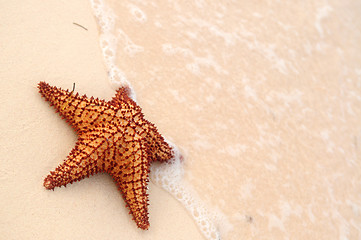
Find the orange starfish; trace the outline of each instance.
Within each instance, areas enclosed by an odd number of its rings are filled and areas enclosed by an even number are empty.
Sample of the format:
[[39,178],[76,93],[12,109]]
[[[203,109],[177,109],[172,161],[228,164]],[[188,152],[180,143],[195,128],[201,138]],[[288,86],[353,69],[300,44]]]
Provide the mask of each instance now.
[[108,102],[75,94],[66,90],[51,86],[44,82],[40,82],[38,87],[42,96],[52,104],[56,109],[75,129],[78,135],[78,140],[75,147],[61,165],[60,165],[45,178],[44,183],[45,188],[52,189],[77,181],[96,173],[105,171],[111,175],[118,185],[134,219],[140,229],[149,229],[148,210],[148,201],[147,186],[150,163],[155,160],[166,161],[173,157],[173,151],[158,132],[155,126],[144,118],[141,108],[128,96],[128,88],[123,87],[118,90],[112,100]]

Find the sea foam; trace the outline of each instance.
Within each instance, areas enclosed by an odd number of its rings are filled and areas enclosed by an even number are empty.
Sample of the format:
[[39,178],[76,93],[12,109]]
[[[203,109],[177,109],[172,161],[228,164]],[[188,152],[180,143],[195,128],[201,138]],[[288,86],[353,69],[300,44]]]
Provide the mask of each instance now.
[[164,164],[152,164],[150,174],[151,180],[173,195],[176,199],[184,205],[195,221],[203,234],[207,239],[214,240],[221,239],[220,232],[215,223],[225,223],[226,218],[224,218],[222,212],[210,212],[201,201],[191,186],[184,181],[184,173],[183,158],[177,147],[172,142],[168,141],[166,142],[173,148],[175,155],[173,159],[168,163]]
[[[226,224],[227,220],[221,212],[211,212],[205,206],[190,185],[184,179],[184,173],[183,158],[177,147],[172,142],[167,141],[169,145],[174,149],[175,157],[169,163],[163,164],[152,164],[150,179],[155,183],[160,186],[171,194],[180,202],[184,205],[197,224],[200,230],[207,239],[212,240],[217,240],[221,239],[220,228]],[[108,72],[109,78],[112,84],[118,87],[126,85],[131,89],[131,98],[136,101],[135,93],[124,73],[116,65],[116,58],[118,41],[123,35],[121,29],[115,30],[115,21],[117,17],[113,10],[105,4],[103,0],[90,0],[94,13],[100,28],[100,45]],[[146,21],[146,14],[136,7],[132,5],[132,14],[141,22]],[[136,51],[142,51],[142,49],[136,48]]]
[[127,79],[123,71],[120,70],[116,65],[116,59],[117,47],[119,38],[115,33],[115,25],[116,15],[111,8],[106,5],[103,0],[90,0],[93,11],[100,29],[99,37],[100,45],[104,59],[108,72],[108,76],[112,84],[113,85],[118,88],[122,86],[128,86],[131,90],[130,94],[132,99],[136,101],[136,96],[134,91],[130,83]]

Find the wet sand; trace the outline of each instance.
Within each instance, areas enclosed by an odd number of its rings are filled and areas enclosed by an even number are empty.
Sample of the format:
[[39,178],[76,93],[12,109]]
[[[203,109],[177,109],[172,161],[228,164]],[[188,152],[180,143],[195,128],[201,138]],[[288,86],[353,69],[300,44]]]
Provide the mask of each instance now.
[[185,166],[186,178],[209,208],[226,216],[227,221],[219,220],[217,224],[224,239],[359,239],[361,232],[360,226],[361,154],[360,150],[361,128],[361,32],[361,5],[356,1],[336,1],[320,2],[316,1],[288,2],[255,2],[243,1],[222,3],[198,1],[185,3],[153,2],[149,3],[106,0],[118,17],[115,23],[116,33],[119,37],[117,63],[131,82],[147,115],[161,126],[164,133],[182,149],[186,157]]

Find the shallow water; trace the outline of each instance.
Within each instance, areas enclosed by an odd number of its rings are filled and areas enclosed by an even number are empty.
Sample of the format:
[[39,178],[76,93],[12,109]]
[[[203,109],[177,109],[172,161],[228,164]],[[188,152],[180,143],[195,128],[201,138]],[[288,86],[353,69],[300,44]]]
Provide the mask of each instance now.
[[355,1],[336,1],[268,2],[230,1],[219,3],[202,1],[182,2],[91,0],[99,24],[100,42],[111,81],[115,87],[123,84],[130,85],[148,119],[155,123],[163,135],[180,149],[181,155],[173,165],[154,166],[151,179],[173,194],[190,211],[207,239],[356,239],[361,237],[361,162],[361,63],[360,52],[361,32],[354,26],[361,26],[360,5]]

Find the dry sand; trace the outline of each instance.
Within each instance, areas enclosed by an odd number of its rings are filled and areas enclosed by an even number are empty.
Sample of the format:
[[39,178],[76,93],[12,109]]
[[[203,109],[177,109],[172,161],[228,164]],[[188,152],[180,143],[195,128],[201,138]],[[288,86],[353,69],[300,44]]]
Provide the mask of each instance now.
[[[38,81],[46,81],[52,85],[71,89],[75,81],[76,91],[108,100],[113,96],[114,90],[109,84],[98,41],[98,29],[88,0],[67,2],[59,1],[12,1],[0,3],[0,14],[1,18],[0,31],[1,126],[0,193],[0,239],[187,239],[203,239],[194,223],[180,203],[162,189],[150,183],[150,230],[146,231],[137,229],[113,180],[106,174],[100,174],[64,188],[48,191],[42,186],[44,177],[64,159],[76,142],[76,134],[38,94],[37,85]],[[77,23],[87,28],[86,30],[72,23]]]

